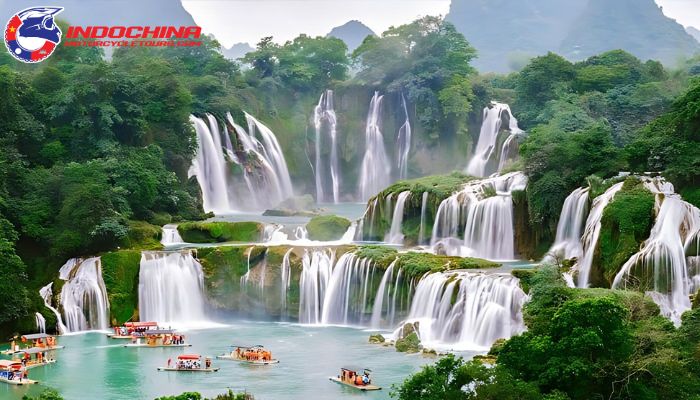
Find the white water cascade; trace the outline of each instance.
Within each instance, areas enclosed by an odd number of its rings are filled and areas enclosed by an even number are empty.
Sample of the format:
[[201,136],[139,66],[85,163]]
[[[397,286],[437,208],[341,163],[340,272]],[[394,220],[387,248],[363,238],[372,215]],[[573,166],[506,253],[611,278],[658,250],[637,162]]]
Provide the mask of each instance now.
[[171,325],[176,326],[197,326],[206,321],[205,312],[205,303],[203,291],[203,274],[201,265],[194,257],[192,251],[171,252],[143,251],[140,263],[139,284],[139,311],[140,319],[146,321],[157,321],[163,326]]
[[371,100],[366,123],[365,138],[365,152],[361,166],[359,181],[359,199],[365,201],[390,184],[391,168],[384,144],[380,123],[380,113],[383,96],[380,96],[378,92],[375,92]]
[[178,232],[177,225],[169,224],[163,225],[162,232],[161,243],[164,246],[170,246],[184,243],[184,241]]
[[426,222],[427,212],[427,204],[429,193],[427,192],[423,192],[422,196],[421,209],[420,224],[419,228],[418,243],[416,244],[420,245],[424,244],[425,240],[425,228],[427,221]]
[[411,126],[406,101],[402,92],[401,97],[401,102],[405,117],[405,121],[398,131],[397,138],[397,167],[399,174],[399,179],[407,179],[408,164],[408,160],[411,144]]
[[[517,120],[512,114],[508,105],[492,101],[489,106],[485,107],[483,113],[483,120],[474,154],[468,165],[466,170],[470,175],[480,177],[487,176],[499,170],[505,165],[507,160],[513,157],[513,147],[517,145],[517,136],[523,134],[523,130],[519,129]],[[504,112],[509,118],[509,128],[510,134],[503,142],[500,149],[498,148],[500,131]]]
[[[245,114],[248,130],[234,123],[232,116],[228,113],[226,118],[237,138],[235,148],[231,143],[228,128],[223,134],[226,147],[223,147],[218,123],[212,115],[207,115],[208,124],[201,119],[193,116],[189,117],[197,134],[198,149],[188,175],[196,177],[202,191],[204,211],[225,214],[243,210],[260,210],[276,206],[279,202],[292,196],[293,192],[288,170],[281,148],[274,133],[267,127],[249,114]],[[242,181],[231,173],[230,162],[238,164],[242,170]]]
[[565,199],[560,216],[557,228],[555,241],[545,257],[545,261],[551,261],[557,259],[564,259],[577,258],[581,256],[583,251],[581,244],[581,239],[586,218],[588,213],[589,201],[589,188],[579,188],[575,190]]
[[[396,266],[397,260],[394,260],[385,271],[378,287],[373,306],[370,327],[374,329],[390,328],[395,326],[397,315],[397,311],[401,313],[404,309],[403,301],[404,297],[400,296],[401,286],[403,282],[403,270],[399,268],[396,272]],[[407,299],[407,304],[410,304],[411,289],[406,293]]]
[[328,286],[334,262],[335,254],[333,250],[314,250],[310,252],[306,249],[302,259],[302,270],[300,280],[300,293],[299,322],[303,324],[317,324],[321,323],[322,317],[322,307],[325,296],[325,291]]
[[405,210],[405,202],[410,196],[410,191],[404,191],[398,194],[392,217],[390,229],[385,238],[385,242],[393,244],[403,244],[404,235],[402,232],[402,226]]
[[356,324],[363,325],[366,319],[366,311],[372,286],[371,282],[374,277],[375,267],[369,259],[357,257],[354,253],[346,253],[341,256],[333,268],[323,298],[321,317],[321,324],[332,324],[347,325]]
[[216,120],[212,115],[207,115],[209,126],[201,119],[190,115],[190,120],[195,128],[198,145],[196,155],[188,173],[188,177],[196,176],[202,193],[203,207],[206,212],[213,212],[217,214],[230,212],[232,205],[229,198],[227,178],[227,165],[221,145],[219,130]]
[[512,192],[526,189],[527,178],[522,172],[513,172],[507,174],[468,182],[462,190],[442,201],[437,210],[432,234],[431,243],[436,252],[465,257],[470,256],[498,260],[511,260],[515,258],[513,209]]
[[90,330],[104,330],[109,328],[109,304],[102,275],[101,259],[96,257],[85,259],[69,259],[59,271],[59,278],[66,281],[62,288],[60,296],[60,303],[63,311],[66,333]]
[[35,312],[35,319],[36,325],[38,332],[42,333],[46,333],[46,321],[44,317],[41,313],[37,312]]
[[[316,200],[319,203],[328,202],[339,203],[340,174],[337,143],[337,118],[334,109],[332,90],[326,90],[321,96],[317,105],[314,109],[313,120],[316,134],[315,141],[315,166]],[[322,149],[330,147],[330,156],[328,161],[324,162],[322,155]],[[322,146],[324,138],[323,134],[325,126],[330,140],[330,145]],[[325,190],[329,185],[331,189],[329,193]]]
[[588,287],[591,269],[601,227],[601,222],[605,208],[613,199],[616,193],[622,189],[623,181],[613,185],[602,194],[594,199],[585,225],[585,229],[581,240],[582,246],[582,254],[574,268],[578,271],[578,275],[577,286],[581,288]]
[[418,334],[423,345],[427,348],[486,351],[497,339],[510,337],[523,331],[525,327],[522,318],[522,307],[527,297],[520,287],[516,278],[510,275],[474,273],[461,271],[427,274],[419,282],[416,287],[409,316],[405,322],[418,322]]
[[612,288],[632,288],[644,291],[660,306],[662,314],[671,319],[678,327],[682,313],[691,308],[690,296],[694,278],[689,260],[686,256],[686,251],[700,231],[700,209],[682,200],[679,195],[674,193],[672,185],[668,183],[658,185],[653,182],[646,182],[645,186],[655,192],[656,200],[656,220],[649,237],[643,244],[640,251],[632,256],[623,266],[614,279]]
[[281,291],[280,295],[281,303],[281,310],[285,316],[287,309],[287,298],[289,289],[291,282],[291,273],[290,256],[294,249],[290,248],[284,255],[281,267],[281,278],[280,283]]
[[52,306],[52,302],[53,292],[52,288],[53,286],[53,282],[51,282],[40,289],[39,292],[40,297],[42,298],[46,307],[53,312],[56,317],[57,325],[56,323],[56,328],[59,334],[63,334],[68,332],[67,328],[64,324],[60,313],[57,309]]

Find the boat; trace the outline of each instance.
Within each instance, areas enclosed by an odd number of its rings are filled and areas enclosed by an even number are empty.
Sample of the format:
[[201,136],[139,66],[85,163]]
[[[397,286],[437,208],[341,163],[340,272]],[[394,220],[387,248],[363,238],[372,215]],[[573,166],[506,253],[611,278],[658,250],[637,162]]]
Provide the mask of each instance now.
[[14,358],[13,361],[21,362],[26,369],[30,369],[55,363],[56,361],[55,354],[55,350],[37,347],[30,347],[32,348],[22,349],[14,354],[20,358]]
[[4,382],[11,385],[30,385],[39,383],[38,381],[27,379],[28,373],[27,369],[23,366],[21,361],[13,360],[4,360],[0,360],[0,381]]
[[[369,391],[380,390],[382,388],[371,384],[371,380],[370,376],[371,370],[367,368],[341,367],[341,373],[337,376],[329,377],[329,380],[362,391]],[[362,374],[359,374],[358,371],[362,371]]]
[[164,347],[189,347],[192,345],[185,342],[185,336],[174,332],[173,330],[159,329],[157,330],[150,330],[144,331],[142,337],[132,337],[132,343],[123,345],[123,347],[145,347],[149,348]]
[[[45,333],[37,333],[33,334],[27,334],[20,336],[21,343],[26,343],[31,342],[31,345],[27,345],[24,349],[31,348],[39,348],[45,351],[61,349],[65,347],[57,344],[56,337]],[[21,353],[23,349],[20,345],[16,343],[16,338],[11,341],[10,349],[4,350],[1,354],[10,355]]]
[[[212,367],[211,358],[207,357],[203,358],[201,355],[195,354],[185,354],[177,357],[175,365],[171,367],[171,361],[169,358],[167,367],[157,367],[158,371],[195,372],[215,372],[219,370],[219,368]],[[202,366],[202,360],[204,360],[204,366]]]
[[158,328],[158,323],[151,321],[144,322],[127,322],[122,326],[114,327],[114,333],[108,333],[107,336],[112,339],[131,339],[134,337],[143,337],[143,335],[146,331]]
[[279,360],[272,358],[272,353],[261,345],[255,345],[253,346],[231,346],[232,350],[231,352],[222,354],[216,357],[218,359],[237,361],[255,365],[270,365],[279,363]]

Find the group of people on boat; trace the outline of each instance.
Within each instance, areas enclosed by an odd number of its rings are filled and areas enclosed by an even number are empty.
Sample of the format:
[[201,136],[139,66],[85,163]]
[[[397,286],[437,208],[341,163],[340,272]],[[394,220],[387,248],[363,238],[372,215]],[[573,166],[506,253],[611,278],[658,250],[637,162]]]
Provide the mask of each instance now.
[[246,360],[251,361],[272,361],[272,356],[271,352],[261,347],[256,347],[243,349],[238,346],[235,351],[237,358]]
[[341,374],[338,378],[345,382],[351,383],[357,386],[363,386],[371,384],[371,380],[368,371],[366,370],[361,374],[360,374],[353,370],[347,369],[341,369]]

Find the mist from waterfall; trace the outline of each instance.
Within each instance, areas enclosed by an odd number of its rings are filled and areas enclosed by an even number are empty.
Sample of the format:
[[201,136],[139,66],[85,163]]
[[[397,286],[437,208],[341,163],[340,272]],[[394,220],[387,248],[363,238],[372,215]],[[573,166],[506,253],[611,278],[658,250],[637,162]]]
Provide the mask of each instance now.
[[144,251],[141,255],[138,293],[139,297],[139,316],[142,321],[156,321],[163,326],[200,326],[207,321],[205,314],[204,284],[202,266],[194,257],[191,251],[170,252],[152,251]]
[[671,184],[659,179],[646,181],[645,186],[655,193],[656,220],[649,237],[642,245],[640,251],[632,256],[622,267],[613,281],[613,288],[630,288],[644,291],[660,306],[662,314],[672,320],[676,326],[680,325],[682,313],[691,308],[690,296],[697,288],[693,284],[700,272],[691,268],[691,258],[697,258],[697,253],[689,252],[694,256],[688,256],[685,251],[697,240],[697,236],[700,232],[700,210],[691,204],[682,200],[680,196],[675,193]]
[[427,274],[417,283],[410,312],[406,322],[418,322],[418,334],[422,344],[427,348],[487,351],[495,341],[502,338],[508,338],[525,330],[525,326],[522,317],[522,309],[527,297],[518,284],[518,279],[510,275],[473,273],[461,271]]
[[405,97],[402,92],[401,97],[401,104],[405,116],[405,120],[403,124],[400,128],[397,135],[397,169],[399,173],[399,179],[407,179],[408,161],[411,145],[411,133],[412,135],[410,120]]
[[581,240],[582,254],[574,268],[578,272],[577,287],[584,288],[589,286],[590,274],[601,228],[601,222],[605,208],[613,199],[616,193],[622,189],[624,182],[620,182],[613,185],[602,194],[594,199],[591,208],[590,212],[587,218],[583,235]]
[[[227,214],[239,211],[251,211],[262,210],[273,207],[293,195],[291,181],[285,159],[276,137],[270,129],[249,114],[245,114],[248,130],[234,123],[231,113],[227,113],[226,122],[232,129],[225,128],[223,133],[225,148],[222,144],[222,136],[217,119],[207,113],[208,124],[202,119],[193,116],[189,117],[197,134],[198,149],[188,175],[196,177],[202,192],[204,211],[219,214]],[[242,176],[232,174],[231,162],[240,166]],[[236,145],[232,145],[230,134],[236,134]]]
[[549,261],[565,259],[578,258],[582,255],[583,249],[582,250],[581,240],[589,206],[589,188],[577,188],[565,199],[559,219],[557,228],[555,241],[545,257],[544,262]]
[[[314,109],[313,120],[316,134],[315,141],[315,169],[316,199],[317,203],[330,202],[339,203],[340,199],[340,170],[338,156],[337,133],[337,118],[334,110],[333,95],[333,90],[325,90],[321,96],[318,103]],[[330,156],[328,160],[324,162],[323,157],[323,150],[330,147]]]
[[59,278],[66,281],[61,290],[60,299],[60,304],[63,311],[63,319],[67,333],[91,330],[104,330],[109,328],[109,304],[102,274],[101,260],[98,256],[85,259],[72,258],[68,260],[59,271]]
[[[517,120],[512,114],[508,105],[492,101],[483,111],[483,120],[475,150],[466,170],[468,174],[478,177],[484,177],[498,171],[505,166],[507,161],[517,155],[517,136],[522,135],[524,133],[518,126]],[[509,117],[509,136],[501,143],[499,149],[499,135],[502,123],[504,113]]]
[[515,258],[513,206],[512,192],[526,189],[527,177],[519,171],[506,174],[468,182],[462,190],[442,201],[437,210],[432,233],[431,244],[436,253],[467,257],[479,257],[494,260],[511,260]]
[[375,92],[370,102],[368,114],[366,122],[365,139],[365,151],[360,169],[359,184],[359,199],[365,201],[389,185],[391,172],[391,168],[384,144],[384,140],[381,130],[381,106],[383,98],[378,92]]

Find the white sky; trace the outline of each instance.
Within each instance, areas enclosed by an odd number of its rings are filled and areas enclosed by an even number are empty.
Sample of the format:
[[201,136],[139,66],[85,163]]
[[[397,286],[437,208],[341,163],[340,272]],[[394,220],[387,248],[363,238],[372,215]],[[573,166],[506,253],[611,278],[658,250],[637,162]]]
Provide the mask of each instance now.
[[[317,36],[325,35],[334,27],[353,19],[359,20],[379,34],[391,26],[406,23],[424,15],[445,15],[449,9],[450,0],[182,0],[183,5],[193,16],[195,20],[207,33],[212,33],[226,48],[238,42],[247,42],[254,46],[263,36],[274,36],[276,43],[292,39],[302,33]],[[700,29],[700,0],[655,0],[659,5],[663,6],[665,14],[685,26],[692,25]]]

